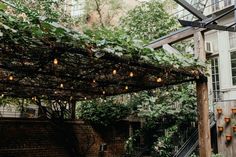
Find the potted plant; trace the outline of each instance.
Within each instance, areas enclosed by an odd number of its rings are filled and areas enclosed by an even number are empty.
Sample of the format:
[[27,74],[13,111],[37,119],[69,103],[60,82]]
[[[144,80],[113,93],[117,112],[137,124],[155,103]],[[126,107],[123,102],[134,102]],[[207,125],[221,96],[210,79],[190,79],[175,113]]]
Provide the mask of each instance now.
[[235,124],[232,128],[234,133],[236,133],[236,126]]
[[236,114],[236,108],[233,108],[231,109],[233,114]]
[[223,132],[224,128],[222,126],[218,126],[218,130],[219,132]]
[[226,141],[229,142],[232,140],[232,136],[230,135],[226,135]]
[[218,108],[216,109],[218,114],[222,114],[223,112],[222,108]]
[[232,118],[226,117],[225,116],[224,121],[227,123],[229,123],[231,119]]

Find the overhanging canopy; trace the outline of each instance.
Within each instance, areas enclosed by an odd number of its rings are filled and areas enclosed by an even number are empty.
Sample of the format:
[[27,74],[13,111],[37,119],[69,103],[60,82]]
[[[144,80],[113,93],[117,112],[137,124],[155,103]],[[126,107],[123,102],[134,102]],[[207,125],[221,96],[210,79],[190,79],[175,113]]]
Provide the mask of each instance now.
[[146,48],[133,47],[125,46],[114,41],[102,38],[99,42],[93,40],[93,37],[53,25],[47,20],[30,21],[14,16],[6,14],[1,11],[0,18],[1,19],[0,26],[0,93],[8,96],[29,98],[35,96],[50,99],[68,100],[73,99],[78,100],[86,98],[90,99],[100,97],[147,90],[194,80],[198,79],[203,73],[204,65],[191,58],[186,58],[182,56],[169,55]]

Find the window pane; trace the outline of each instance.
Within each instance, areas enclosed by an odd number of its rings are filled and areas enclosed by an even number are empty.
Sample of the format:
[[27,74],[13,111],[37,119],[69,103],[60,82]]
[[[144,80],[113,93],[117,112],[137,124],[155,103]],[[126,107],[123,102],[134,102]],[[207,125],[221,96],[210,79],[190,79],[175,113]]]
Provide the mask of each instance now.
[[213,101],[215,102],[219,100],[219,92],[220,88],[219,77],[218,73],[219,74],[218,62],[218,58],[213,58],[211,61],[212,65],[210,66],[212,66],[211,71],[212,69],[212,81],[213,97]]
[[231,60],[236,59],[236,52],[231,52]]
[[236,77],[234,77],[233,80],[233,85],[236,85]]

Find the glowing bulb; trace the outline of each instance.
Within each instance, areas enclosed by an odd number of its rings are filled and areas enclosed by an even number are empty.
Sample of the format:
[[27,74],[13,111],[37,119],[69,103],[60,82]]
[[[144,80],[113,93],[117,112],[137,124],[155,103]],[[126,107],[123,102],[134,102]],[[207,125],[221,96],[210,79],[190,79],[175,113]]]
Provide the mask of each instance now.
[[4,97],[4,94],[1,94],[1,97]]
[[32,96],[32,100],[35,101],[37,100],[35,95],[33,98]]
[[135,76],[134,75],[133,72],[130,72],[129,75],[131,77]]
[[58,59],[56,57],[53,61],[53,64],[57,65],[58,63]]
[[8,79],[9,79],[11,82],[14,78],[11,74]]
[[155,80],[159,83],[163,81],[162,80],[161,78],[157,78],[157,80]]
[[128,90],[128,86],[125,86],[125,89]]
[[103,95],[107,94],[105,93],[107,92],[103,91]]
[[61,82],[60,87],[60,88],[64,88],[64,86]]
[[117,70],[114,69],[112,73],[114,75],[118,74],[117,73]]
[[93,83],[96,83],[96,80],[94,78]]
[[84,97],[84,100],[87,100],[87,97]]

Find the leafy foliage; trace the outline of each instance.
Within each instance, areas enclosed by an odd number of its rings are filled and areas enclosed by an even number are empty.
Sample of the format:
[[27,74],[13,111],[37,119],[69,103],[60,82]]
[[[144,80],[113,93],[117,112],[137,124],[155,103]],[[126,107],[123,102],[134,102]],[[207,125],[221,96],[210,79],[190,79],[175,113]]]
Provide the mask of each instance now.
[[125,118],[129,115],[130,111],[130,109],[128,106],[121,104],[119,104],[114,102],[111,99],[107,101],[106,100],[94,101],[88,101],[82,102],[79,106],[77,110],[78,114],[78,116],[82,119],[91,123],[97,125],[107,126],[112,124],[117,121],[121,120]]
[[[166,34],[176,27],[175,21],[163,10],[162,6],[157,0],[153,0],[149,3],[145,3],[134,10],[129,12],[128,16],[122,20],[121,28],[110,29],[100,28],[93,30],[87,30],[82,33],[77,32],[53,25],[52,22],[59,21],[57,12],[51,12],[55,9],[54,0],[48,1],[36,1],[33,5],[38,6],[34,9],[30,8],[24,3],[18,3],[21,1],[15,1],[18,9],[15,14],[8,13],[4,13],[5,8],[1,3],[0,7],[1,13],[0,17],[1,21],[0,26],[2,32],[0,36],[7,40],[14,40],[15,44],[27,45],[27,47],[32,47],[45,44],[50,45],[57,43],[64,43],[76,48],[83,48],[94,54],[98,58],[105,53],[110,53],[122,57],[130,58],[136,61],[153,64],[156,66],[162,66],[170,69],[174,68],[178,69],[190,67],[187,71],[194,69],[204,69],[204,64],[200,63],[190,55],[173,55],[167,54],[163,51],[157,51],[144,47],[145,41],[149,41]],[[162,144],[159,148],[161,154],[167,153],[172,148],[166,147],[182,124],[187,121],[195,121],[196,114],[195,95],[188,95],[194,91],[193,86],[184,85],[184,86],[156,90],[155,93],[145,92],[133,95],[127,105],[122,105],[111,100],[106,101],[94,101],[82,102],[78,109],[79,117],[92,123],[106,126],[124,118],[131,112],[131,108],[138,113],[138,116],[146,120],[146,127],[141,131],[150,135],[152,139],[151,144],[161,142]],[[156,130],[162,122],[166,122],[162,129],[166,129],[171,132],[166,140],[164,134],[158,134],[153,130]],[[21,18],[17,17],[17,12],[26,14]],[[47,16],[47,19],[41,19],[42,16]],[[40,12],[41,8],[46,12]],[[47,3],[41,5],[43,2]]]
[[125,30],[129,35],[139,39],[141,39],[145,41],[150,41],[158,38],[167,34],[172,30],[177,28],[177,24],[175,20],[170,16],[168,14],[164,9],[162,4],[161,4],[159,0],[151,0],[151,1],[144,3],[133,10],[129,11],[127,17],[124,17],[121,23],[121,27],[124,27]]
[[[145,126],[140,130],[138,134],[144,136],[146,140],[146,144],[151,148],[152,147],[155,155],[164,157],[172,156],[169,154],[173,153],[174,146],[178,146],[181,144],[179,139],[183,139],[183,128],[189,128],[189,132],[185,132],[187,134],[192,132],[191,122],[196,123],[196,100],[195,89],[194,84],[183,84],[181,85],[175,86],[167,88],[161,88],[154,91],[147,92],[143,92],[133,95],[130,100],[129,106],[135,106],[137,111],[137,115],[145,120]],[[139,136],[135,135],[130,139],[134,140]],[[129,143],[133,143],[130,140]]]

